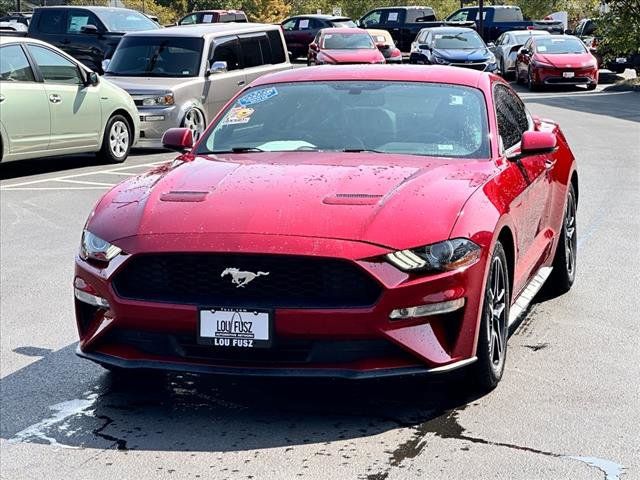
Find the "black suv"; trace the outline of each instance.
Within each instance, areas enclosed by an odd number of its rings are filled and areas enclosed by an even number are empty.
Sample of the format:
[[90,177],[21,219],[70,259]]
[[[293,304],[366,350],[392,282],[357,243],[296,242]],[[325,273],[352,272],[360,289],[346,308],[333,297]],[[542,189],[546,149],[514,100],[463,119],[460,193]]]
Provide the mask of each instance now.
[[143,14],[134,10],[119,8],[97,7],[56,6],[36,8],[29,25],[28,36],[34,38],[45,41],[61,49],[98,73],[103,73],[102,64],[103,59],[110,58],[123,35],[128,32],[157,29],[161,27]]

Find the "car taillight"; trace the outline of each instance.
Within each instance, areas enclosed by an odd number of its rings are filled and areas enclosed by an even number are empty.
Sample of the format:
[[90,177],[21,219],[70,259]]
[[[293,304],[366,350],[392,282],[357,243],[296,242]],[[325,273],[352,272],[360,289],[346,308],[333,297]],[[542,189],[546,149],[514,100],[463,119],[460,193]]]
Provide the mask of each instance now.
[[399,49],[395,49],[391,54],[391,57],[397,58],[395,57],[401,57],[402,55],[401,51]]
[[596,48],[598,44],[598,40],[594,37],[591,41],[591,48]]

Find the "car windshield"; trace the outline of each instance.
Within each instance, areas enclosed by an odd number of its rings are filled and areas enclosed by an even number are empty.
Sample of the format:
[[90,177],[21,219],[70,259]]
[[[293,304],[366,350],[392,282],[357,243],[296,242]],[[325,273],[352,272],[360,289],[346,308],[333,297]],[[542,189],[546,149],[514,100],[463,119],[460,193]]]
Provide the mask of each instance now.
[[330,22],[333,27],[340,28],[355,28],[358,26],[351,20],[341,20],[337,21],[332,21]]
[[541,38],[536,40],[536,52],[546,54],[577,54],[583,53],[587,52],[584,45],[580,39],[569,37],[554,37],[550,36],[550,38]]
[[96,13],[98,16],[107,27],[109,31],[116,32],[128,32],[150,30],[159,29],[160,26],[144,15],[136,11],[130,10],[114,10],[97,10]]
[[442,49],[471,49],[484,48],[485,44],[476,32],[470,31],[469,32],[449,33],[438,33],[434,34],[435,44],[435,48]]
[[349,152],[370,151],[378,153],[426,155],[430,156],[488,158],[489,154],[486,104],[482,93],[474,88],[446,84],[382,81],[316,81],[262,86],[250,89],[236,99],[208,132],[198,148],[199,154],[253,151],[257,152],[270,151],[345,151]]
[[199,72],[203,42],[202,38],[159,36],[125,36],[116,50],[107,70],[106,75],[125,76],[190,77],[197,76]]
[[514,35],[516,44],[522,45],[528,41],[531,36],[545,35],[545,33],[532,34],[530,33],[526,33],[524,34]]
[[371,49],[375,48],[371,36],[367,33],[328,33],[323,36],[323,41],[322,48],[326,49],[337,50],[366,49]]

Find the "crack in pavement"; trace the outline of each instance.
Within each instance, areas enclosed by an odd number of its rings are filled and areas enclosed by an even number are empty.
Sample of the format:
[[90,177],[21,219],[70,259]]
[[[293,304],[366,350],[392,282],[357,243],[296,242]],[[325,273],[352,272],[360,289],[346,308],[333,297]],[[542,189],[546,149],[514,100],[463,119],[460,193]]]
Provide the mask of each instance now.
[[389,467],[386,471],[366,476],[366,480],[385,480],[393,467],[398,467],[405,459],[412,459],[420,455],[427,445],[426,435],[431,434],[444,439],[453,439],[467,441],[473,443],[501,447],[548,457],[578,461],[598,470],[604,474],[604,480],[618,480],[625,472],[625,467],[608,460],[595,457],[587,457],[562,454],[524,446],[502,442],[496,442],[465,434],[465,430],[458,422],[458,413],[466,407],[455,410],[450,410],[437,417],[413,427],[414,432],[412,437],[397,447],[394,451],[390,452]]

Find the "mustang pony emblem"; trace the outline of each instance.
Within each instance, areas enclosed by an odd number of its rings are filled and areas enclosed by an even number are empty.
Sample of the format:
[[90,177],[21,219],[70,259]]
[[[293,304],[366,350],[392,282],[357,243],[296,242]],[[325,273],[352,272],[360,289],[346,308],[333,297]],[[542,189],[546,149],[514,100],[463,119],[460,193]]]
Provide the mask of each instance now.
[[256,277],[269,275],[269,272],[260,272],[255,273],[247,271],[241,271],[236,268],[227,268],[222,272],[221,277],[225,277],[227,275],[232,275],[232,283],[236,285],[236,289],[237,288],[243,287],[255,279]]

